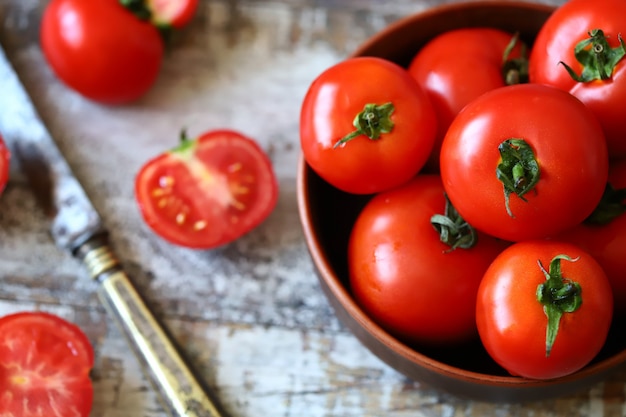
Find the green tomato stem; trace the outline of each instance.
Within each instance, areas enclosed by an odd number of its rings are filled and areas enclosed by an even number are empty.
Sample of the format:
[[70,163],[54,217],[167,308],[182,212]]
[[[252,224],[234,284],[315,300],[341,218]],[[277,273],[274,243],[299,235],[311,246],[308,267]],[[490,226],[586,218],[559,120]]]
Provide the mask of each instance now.
[[524,201],[528,201],[524,198],[525,194],[534,189],[540,178],[540,169],[534,153],[531,147],[522,139],[511,138],[504,141],[500,144],[498,148],[501,158],[496,170],[496,175],[504,187],[505,206],[509,216],[514,217],[511,211],[509,202],[511,194],[515,194]]
[[336,148],[345,143],[359,136],[363,135],[367,136],[370,140],[378,140],[382,133],[389,133],[393,130],[394,126],[391,116],[395,109],[394,105],[390,102],[380,105],[370,103],[365,105],[363,111],[357,114],[353,121],[353,125],[356,130],[343,137],[333,146]]
[[463,219],[451,203],[445,194],[445,205],[444,214],[436,214],[431,217],[431,223],[440,236],[440,241],[451,247],[447,252],[453,251],[458,248],[468,249],[474,246],[477,242],[477,234],[474,228]]
[[[527,50],[526,46],[519,38],[519,33],[515,33],[511,40],[505,49],[503,56],[501,71],[503,79],[506,85],[511,85],[523,83],[527,83],[529,78]],[[521,50],[520,58],[509,58],[512,51],[517,44],[520,44]]]
[[118,0],[120,4],[126,8],[138,18],[146,21],[150,20],[152,13],[150,9],[147,6],[144,0]]
[[536,296],[538,301],[543,305],[545,314],[548,320],[546,331],[546,357],[549,357],[558,333],[561,319],[563,314],[575,312],[579,308],[582,303],[581,289],[580,284],[563,277],[561,269],[561,260],[576,262],[578,258],[573,259],[566,255],[562,254],[554,257],[550,262],[549,271],[546,270],[538,259],[539,267],[546,277],[546,281],[540,284],[537,288]]
[[607,80],[611,78],[616,66],[623,58],[626,54],[626,47],[620,33],[618,35],[619,47],[611,48],[603,31],[599,29],[594,29],[589,32],[590,37],[578,43],[575,47],[574,53],[577,60],[583,67],[581,74],[579,75],[569,66],[561,61],[560,64],[562,64],[572,78],[579,82],[589,82],[595,80]]

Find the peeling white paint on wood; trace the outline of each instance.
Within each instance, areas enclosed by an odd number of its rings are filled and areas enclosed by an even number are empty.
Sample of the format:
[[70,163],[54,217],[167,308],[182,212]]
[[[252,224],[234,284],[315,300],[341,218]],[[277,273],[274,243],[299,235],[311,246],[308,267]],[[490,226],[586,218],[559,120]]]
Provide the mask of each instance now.
[[[114,247],[135,283],[170,329],[208,385],[213,388],[231,416],[315,417],[498,416],[508,417],[619,416],[626,412],[625,372],[579,395],[528,405],[498,405],[461,400],[408,380],[373,356],[336,320],[319,287],[302,238],[295,199],[295,170],[299,151],[298,132],[299,106],[309,84],[322,70],[346,56],[366,38],[401,16],[442,3],[435,0],[365,0],[203,1],[195,22],[175,39],[156,84],[147,96],[133,105],[110,108],[91,103],[65,88],[45,66],[37,41],[37,26],[45,0],[0,0],[0,41],[7,49],[54,136],[110,228]],[[138,169],[148,159],[176,144],[179,131],[184,127],[192,135],[214,128],[235,128],[256,139],[268,151],[278,175],[281,189],[277,210],[258,229],[229,246],[212,251],[192,251],[172,246],[153,235],[141,221],[133,196],[133,180]],[[95,286],[77,261],[55,247],[48,235],[46,222],[16,165],[9,185],[0,201],[0,315],[23,310],[49,310],[81,325],[97,349],[93,379],[96,392],[92,417],[166,417],[129,349],[96,300]]]

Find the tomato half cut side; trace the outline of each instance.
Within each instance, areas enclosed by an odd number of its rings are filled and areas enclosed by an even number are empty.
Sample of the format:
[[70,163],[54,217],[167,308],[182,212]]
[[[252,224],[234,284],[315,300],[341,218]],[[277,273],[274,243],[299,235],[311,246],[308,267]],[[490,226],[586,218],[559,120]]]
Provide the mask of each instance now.
[[255,141],[237,132],[229,130],[216,130],[204,134],[195,140],[184,139],[179,147],[158,156],[145,164],[136,177],[135,194],[144,220],[153,231],[170,242],[181,246],[198,249],[209,249],[224,245],[244,235],[260,224],[274,210],[278,195],[277,181],[269,158]]
[[0,408],[3,416],[33,417],[42,415],[48,417],[87,417],[91,411],[93,399],[93,389],[89,374],[94,364],[94,352],[89,340],[78,326],[50,313],[36,312],[21,312],[0,317]]

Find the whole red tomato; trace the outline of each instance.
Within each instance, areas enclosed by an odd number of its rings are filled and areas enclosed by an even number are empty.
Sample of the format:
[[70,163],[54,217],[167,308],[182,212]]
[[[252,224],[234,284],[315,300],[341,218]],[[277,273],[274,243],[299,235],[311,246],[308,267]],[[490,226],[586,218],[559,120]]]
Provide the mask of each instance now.
[[447,31],[436,37],[426,44],[413,59],[408,69],[410,73],[426,91],[436,111],[438,122],[436,142],[427,165],[428,169],[437,170],[439,166],[439,152],[443,138],[452,120],[464,106],[487,91],[507,85],[527,81],[527,61],[523,56],[525,49],[515,35],[498,29],[478,27],[479,28],[464,28]]
[[372,198],[358,216],[350,236],[348,257],[350,288],[357,302],[374,321],[391,334],[407,343],[439,345],[467,341],[477,336],[475,320],[475,303],[478,286],[487,267],[507,243],[476,232],[447,203],[439,175],[421,174],[403,186],[379,194]]
[[216,130],[204,133],[196,139],[183,138],[182,143],[176,148],[164,153],[145,163],[135,178],[135,194],[142,215],[148,226],[161,237],[177,245],[198,249],[210,249],[229,243],[249,232],[265,220],[275,207],[278,196],[278,185],[270,160],[256,142],[238,132],[227,130]]
[[9,178],[10,158],[10,152],[5,143],[1,135],[0,136],[0,194],[3,191]]
[[302,104],[300,120],[300,140],[304,157],[313,170],[330,184],[344,191],[357,194],[370,194],[397,186],[412,178],[424,165],[433,147],[436,129],[436,117],[433,108],[424,91],[405,69],[390,61],[373,57],[360,57],[345,60],[327,69],[312,82]]
[[536,379],[551,379],[567,375],[580,369],[590,362],[601,349],[607,337],[612,318],[613,302],[610,284],[602,268],[592,256],[575,245],[562,242],[542,240],[518,242],[504,250],[493,262],[486,272],[478,290],[476,317],[481,341],[492,358],[510,373],[517,376]]
[[626,258],[625,254],[626,240],[626,160],[619,160],[611,163],[609,170],[609,177],[606,191],[599,205],[591,216],[582,223],[555,237],[556,239],[575,243],[588,252],[600,263],[610,280],[613,291],[616,314],[626,316]]
[[[622,0],[604,0],[600,3],[595,0],[570,0],[558,8],[548,19],[539,32],[531,53],[529,65],[529,77],[531,82],[551,85],[570,92],[588,106],[598,118],[603,127],[606,137],[610,156],[618,158],[626,155],[626,118],[623,111],[623,105],[626,100],[626,66],[625,49],[621,36],[626,35],[626,3]],[[592,35],[598,28],[604,33]],[[606,60],[606,64],[598,64],[598,60]],[[582,51],[576,52],[577,46]],[[595,51],[602,51],[598,56]]]
[[78,326],[52,314],[41,312],[20,312],[0,317],[0,391],[0,409],[5,416],[61,416],[88,417],[92,408],[93,394],[90,372],[94,364],[94,352],[89,340]]
[[42,48],[47,61],[57,76],[68,86],[89,99],[106,104],[120,104],[133,101],[144,95],[157,79],[164,52],[164,44],[158,29],[148,21],[141,20],[120,4],[118,0],[53,0],[47,5],[42,18],[40,35]]
[[466,106],[452,123],[442,145],[440,167],[444,186],[452,203],[463,217],[477,229],[506,240],[516,241],[553,235],[581,222],[593,211],[603,194],[608,173],[608,156],[602,129],[589,109],[572,95],[552,87],[534,84],[521,84],[499,88],[486,93]]

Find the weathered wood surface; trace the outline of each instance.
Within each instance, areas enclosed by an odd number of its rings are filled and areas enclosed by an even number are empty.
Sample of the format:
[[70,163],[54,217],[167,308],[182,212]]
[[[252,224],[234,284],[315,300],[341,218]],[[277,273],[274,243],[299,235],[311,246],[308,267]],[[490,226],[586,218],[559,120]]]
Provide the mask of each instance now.
[[[197,369],[232,416],[335,417],[346,416],[618,416],[626,414],[626,389],[624,372],[576,396],[524,405],[478,403],[455,398],[409,380],[380,362],[337,322],[319,287],[301,235],[295,196],[295,174],[298,151],[298,110],[309,82],[324,69],[348,54],[370,35],[402,16],[439,4],[437,0],[238,0],[204,0],[192,25],[177,37],[156,85],[144,99],[130,106],[108,108],[87,101],[60,85],[45,64],[38,45],[38,23],[46,0],[0,0],[0,40],[19,71],[44,119],[111,230],[114,248],[145,298],[171,330]],[[193,134],[213,128],[232,127],[256,138],[270,154],[280,180],[281,194],[276,212],[257,230],[225,248],[212,251],[192,251],[171,246],[153,235],[141,221],[133,196],[133,177],[144,161],[175,144],[181,126]],[[78,262],[55,247],[48,234],[47,223],[18,168],[13,167],[11,180],[0,202],[0,314],[24,310],[51,310],[83,327],[94,345],[98,359],[92,376],[96,393],[92,417],[165,417],[124,340],[100,306],[95,295],[96,288]]]

